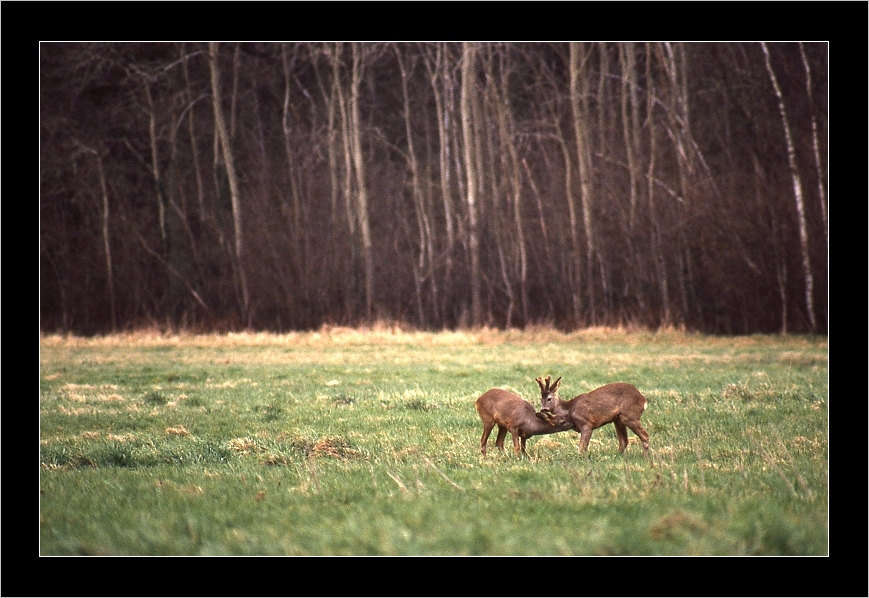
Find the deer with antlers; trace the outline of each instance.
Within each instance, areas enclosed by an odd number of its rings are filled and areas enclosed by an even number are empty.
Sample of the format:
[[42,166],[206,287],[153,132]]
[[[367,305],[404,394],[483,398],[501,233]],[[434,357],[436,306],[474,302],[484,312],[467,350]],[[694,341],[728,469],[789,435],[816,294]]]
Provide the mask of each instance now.
[[552,418],[563,418],[573,424],[573,428],[580,434],[580,452],[586,452],[593,430],[611,422],[615,425],[619,446],[619,452],[623,453],[628,444],[627,429],[629,428],[641,439],[644,456],[648,456],[649,435],[641,424],[640,419],[647,405],[647,400],[634,385],[621,382],[611,383],[568,400],[561,399],[556,393],[561,381],[561,376],[551,383],[551,376],[547,376],[544,381],[541,377],[535,378],[541,390],[542,409],[538,417],[542,420]]
[[527,439],[533,435],[549,434],[573,429],[573,424],[563,416],[551,412],[535,413],[534,406],[516,393],[494,387],[486,392],[477,399],[475,406],[483,424],[483,433],[481,439],[481,453],[486,456],[488,438],[494,426],[499,426],[495,446],[502,450],[506,433],[510,432],[513,440],[514,450],[517,457],[521,454],[527,456],[525,448]]

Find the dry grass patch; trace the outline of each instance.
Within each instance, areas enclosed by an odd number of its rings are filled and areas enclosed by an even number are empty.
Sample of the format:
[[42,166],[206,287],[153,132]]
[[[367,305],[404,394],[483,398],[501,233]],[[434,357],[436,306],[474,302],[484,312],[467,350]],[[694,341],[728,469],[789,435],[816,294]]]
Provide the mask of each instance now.
[[242,454],[248,454],[260,450],[255,440],[246,437],[244,438],[239,438],[233,439],[228,442],[228,447],[235,452]]
[[67,416],[71,416],[92,415],[97,413],[97,409],[92,406],[86,406],[78,408],[69,409],[62,405],[58,405],[58,411]]
[[367,459],[362,452],[351,447],[345,439],[337,436],[329,436],[318,439],[315,443],[312,450],[312,455],[316,457],[329,457],[341,459],[356,460],[362,460]]
[[183,437],[191,435],[189,431],[184,425],[175,425],[177,426],[170,427],[165,430],[166,434],[171,435],[181,436]]
[[[529,445],[529,450],[533,449],[536,450],[550,451],[564,447],[564,442],[546,437],[541,437],[539,438],[535,438],[533,446]],[[580,437],[576,436],[573,440],[576,440]]]
[[130,442],[135,440],[136,436],[132,433],[128,433],[126,434],[115,435],[113,434],[107,434],[106,438],[110,441],[117,442]]
[[649,531],[650,535],[653,539],[675,539],[680,535],[685,533],[692,534],[700,534],[706,531],[707,527],[706,523],[696,515],[682,510],[677,510],[657,520],[651,527]]
[[290,464],[290,460],[285,456],[277,454],[271,453],[267,453],[262,459],[262,463],[266,465],[273,466],[277,466],[281,465],[285,466]]

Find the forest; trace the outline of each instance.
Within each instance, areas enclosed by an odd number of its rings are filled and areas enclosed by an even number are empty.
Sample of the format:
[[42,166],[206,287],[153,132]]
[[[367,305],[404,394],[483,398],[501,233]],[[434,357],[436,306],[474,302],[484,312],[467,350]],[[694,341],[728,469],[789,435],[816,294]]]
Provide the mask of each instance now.
[[430,330],[471,327],[520,328],[539,325],[569,330],[598,326],[675,327],[715,334],[787,333],[826,334],[828,297],[828,43],[470,43],[152,43],[40,43],[40,330],[90,335],[148,327],[198,331],[287,331],[390,322]]

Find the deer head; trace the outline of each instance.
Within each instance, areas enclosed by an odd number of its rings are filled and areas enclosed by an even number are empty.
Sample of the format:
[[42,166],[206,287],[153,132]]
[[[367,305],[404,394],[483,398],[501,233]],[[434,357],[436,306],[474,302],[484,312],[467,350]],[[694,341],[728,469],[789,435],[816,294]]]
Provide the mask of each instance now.
[[562,378],[560,377],[555,380],[554,383],[551,383],[551,376],[547,376],[544,381],[541,377],[537,377],[536,379],[541,391],[541,397],[542,411],[554,412],[560,404],[560,399],[557,394],[558,387]]

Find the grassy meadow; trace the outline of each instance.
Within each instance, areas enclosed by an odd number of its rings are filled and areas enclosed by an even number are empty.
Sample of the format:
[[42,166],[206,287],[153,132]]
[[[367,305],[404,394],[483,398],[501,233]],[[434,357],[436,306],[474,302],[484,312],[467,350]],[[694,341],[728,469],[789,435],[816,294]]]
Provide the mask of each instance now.
[[[654,333],[599,329],[564,335],[547,329],[426,333],[383,327],[365,331],[336,328],[297,334],[164,335],[143,333],[92,338],[45,336],[40,339],[40,552],[44,555],[824,555],[828,554],[828,365],[826,337],[762,336],[719,338],[672,331]],[[616,380],[634,383],[649,400],[643,423],[652,438],[649,460],[631,431],[629,449],[621,456],[612,424],[595,430],[587,455],[578,453],[579,434],[572,431],[528,439],[529,459],[521,459],[496,450],[492,433],[488,458],[479,453],[481,426],[473,401],[491,386],[514,389],[539,408],[536,375],[564,376],[559,393],[564,399]]]

